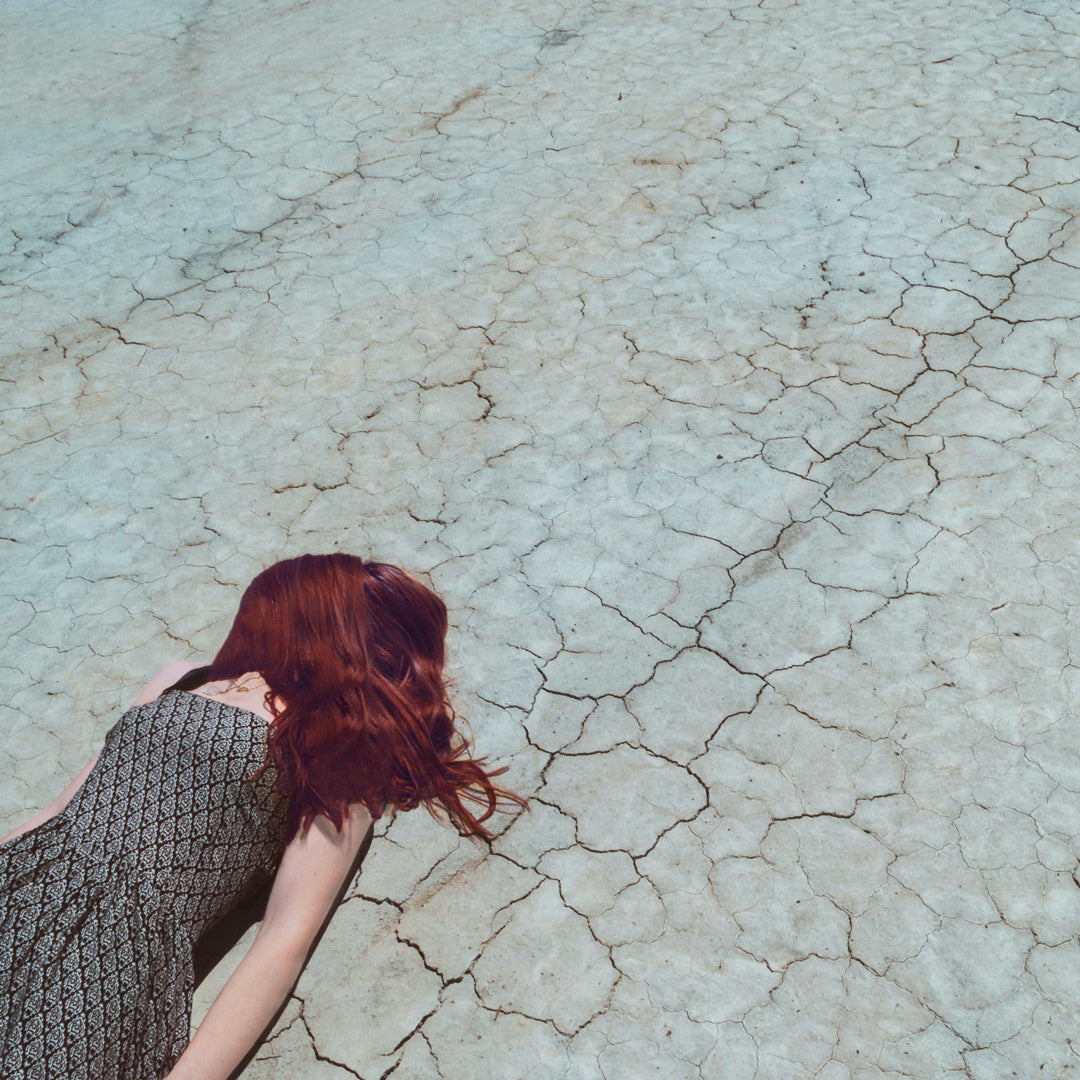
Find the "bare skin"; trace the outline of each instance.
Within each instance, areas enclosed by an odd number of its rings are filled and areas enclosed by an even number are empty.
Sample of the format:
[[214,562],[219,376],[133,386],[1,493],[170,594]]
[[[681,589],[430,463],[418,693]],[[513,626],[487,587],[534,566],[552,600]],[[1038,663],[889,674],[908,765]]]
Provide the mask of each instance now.
[[[304,836],[297,835],[286,847],[272,887],[266,911],[254,941],[210,1007],[202,1023],[166,1080],[226,1080],[252,1047],[294,985],[372,822],[364,806],[354,802],[339,834],[326,816],[318,815]],[[266,687],[257,673],[249,673],[229,684],[217,683],[198,688],[197,693],[271,718],[263,700]],[[61,812],[91,772],[99,755],[95,755],[58,797],[43,810],[0,840],[0,845]],[[188,670],[201,665],[184,662],[165,665],[143,689],[133,704],[138,705],[153,701]]]

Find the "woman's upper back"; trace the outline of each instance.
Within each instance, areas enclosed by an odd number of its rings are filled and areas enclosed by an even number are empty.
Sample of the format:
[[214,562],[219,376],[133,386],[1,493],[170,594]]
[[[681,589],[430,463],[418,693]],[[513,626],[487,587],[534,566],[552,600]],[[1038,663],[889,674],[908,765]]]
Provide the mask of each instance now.
[[171,918],[197,936],[203,928],[274,876],[283,852],[289,813],[288,800],[275,795],[276,773],[271,767],[253,782],[249,778],[263,762],[268,721],[263,715],[234,704],[183,691],[170,690],[125,712],[105,736],[105,744],[90,775],[62,812],[64,842],[128,882],[141,903],[151,909],[162,904]]
[[[253,712],[261,716],[269,723],[272,719],[272,714],[265,701],[266,683],[258,672],[250,672],[237,679],[219,683],[203,683],[189,688],[190,692],[202,695],[217,701]],[[164,666],[146,685],[134,702],[135,706],[151,702],[175,684],[182,681],[186,684],[193,672],[207,670],[207,666],[192,661],[174,661]],[[279,706],[283,708],[285,703],[279,700]]]

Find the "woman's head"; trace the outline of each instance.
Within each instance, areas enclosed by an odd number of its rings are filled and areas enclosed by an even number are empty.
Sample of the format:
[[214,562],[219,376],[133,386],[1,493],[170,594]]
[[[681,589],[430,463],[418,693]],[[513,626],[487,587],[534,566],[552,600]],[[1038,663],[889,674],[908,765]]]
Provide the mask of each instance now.
[[447,620],[445,604],[430,590],[399,568],[338,553],[325,555],[304,555],[276,563],[256,576],[244,592],[232,629],[214,660],[215,671],[260,671],[285,699],[332,692],[347,680],[365,680],[373,663],[389,677],[405,671],[410,663],[429,665],[441,676]]
[[[317,813],[324,813],[340,827],[350,801],[361,801],[376,818],[388,807],[407,809],[423,804],[440,804],[462,831],[487,836],[483,824],[504,792],[494,786],[481,761],[471,760],[454,728],[454,712],[447,699],[443,673],[447,612],[441,598],[398,567],[339,554],[302,556],[277,563],[260,573],[245,590],[231,631],[211,665],[210,678],[221,679],[259,670],[269,686],[268,702],[274,712],[267,761],[274,760],[279,768],[279,791],[293,793],[291,836]],[[485,813],[476,818],[462,799],[486,803]],[[275,697],[286,702],[282,710],[274,705]]]

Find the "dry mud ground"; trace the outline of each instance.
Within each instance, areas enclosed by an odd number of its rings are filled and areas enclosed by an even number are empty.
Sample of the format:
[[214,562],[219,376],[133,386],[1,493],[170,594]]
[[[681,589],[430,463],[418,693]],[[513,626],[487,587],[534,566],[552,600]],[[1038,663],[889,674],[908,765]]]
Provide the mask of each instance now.
[[[381,825],[368,859],[248,1078],[372,1080],[857,1080],[1073,1076],[1080,995],[1080,772],[1072,617],[1079,599],[1077,418],[1080,296],[1078,15],[1065,0],[804,0],[772,3],[267,0],[11,2],[3,12],[0,253],[3,683],[0,824],[7,829],[50,800],[88,758],[137,688],[164,660],[212,654],[245,583],[262,565],[300,552],[340,549],[399,563],[428,577],[451,606],[454,698],[480,746],[534,802],[531,815],[504,818],[489,852],[416,811]],[[199,990],[197,1019],[238,952]]]

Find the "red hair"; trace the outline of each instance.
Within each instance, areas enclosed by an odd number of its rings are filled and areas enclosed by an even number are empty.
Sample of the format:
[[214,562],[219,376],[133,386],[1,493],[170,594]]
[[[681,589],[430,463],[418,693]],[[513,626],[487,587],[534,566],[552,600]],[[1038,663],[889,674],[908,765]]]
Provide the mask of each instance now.
[[[504,798],[525,806],[525,800],[494,785],[491,778],[506,770],[485,770],[483,759],[470,758],[467,744],[455,730],[455,713],[448,700],[443,675],[447,607],[436,594],[396,566],[339,554],[305,555],[277,563],[256,576],[243,594],[233,626],[209,668],[205,681],[228,679],[259,671],[269,688],[265,701],[272,714],[266,757],[253,780],[274,762],[278,769],[278,794],[292,797],[288,840],[307,828],[318,813],[326,815],[340,832],[351,801],[362,803],[375,819],[388,808],[409,810],[423,802],[434,814],[437,803],[462,833],[491,838],[483,824]],[[484,805],[478,817],[466,803]]]

